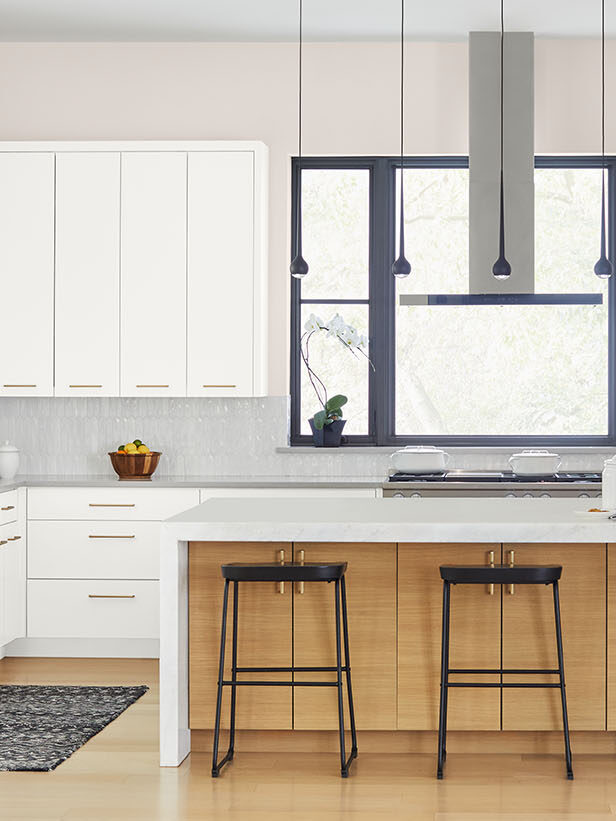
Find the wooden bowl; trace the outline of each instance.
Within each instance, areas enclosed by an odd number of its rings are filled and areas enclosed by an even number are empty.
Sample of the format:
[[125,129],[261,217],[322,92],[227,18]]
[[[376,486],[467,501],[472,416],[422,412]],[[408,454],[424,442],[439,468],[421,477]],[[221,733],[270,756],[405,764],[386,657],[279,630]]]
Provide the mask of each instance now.
[[133,455],[114,452],[110,452],[109,455],[112,465],[120,480],[127,481],[150,481],[152,476],[156,469],[162,452],[152,452],[148,454],[139,454]]

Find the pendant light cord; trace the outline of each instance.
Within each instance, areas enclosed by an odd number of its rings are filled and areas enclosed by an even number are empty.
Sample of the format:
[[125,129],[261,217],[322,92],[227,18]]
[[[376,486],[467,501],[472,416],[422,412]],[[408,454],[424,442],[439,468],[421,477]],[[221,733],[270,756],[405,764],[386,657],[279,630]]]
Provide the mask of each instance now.
[[403,257],[405,249],[404,246],[404,101],[405,57],[404,39],[405,31],[405,0],[401,0],[400,55],[400,226],[399,249],[400,256]]
[[501,22],[500,55],[500,164],[501,180],[503,176],[504,160],[504,0],[501,0],[500,18]]
[[303,77],[303,0],[299,0],[299,37],[298,60],[298,172],[297,191],[296,214],[296,254],[301,256],[303,251],[302,244],[302,117],[303,103],[302,99]]
[[602,85],[601,96],[602,126],[602,168],[605,168],[605,0],[602,0],[601,7],[601,87]]

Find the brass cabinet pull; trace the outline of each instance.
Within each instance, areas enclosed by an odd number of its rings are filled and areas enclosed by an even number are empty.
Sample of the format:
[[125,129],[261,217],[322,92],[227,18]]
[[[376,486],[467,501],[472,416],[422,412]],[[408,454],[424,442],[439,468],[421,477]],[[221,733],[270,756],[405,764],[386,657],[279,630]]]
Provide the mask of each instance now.
[[135,503],[89,503],[89,507],[119,507],[124,508],[135,507]]
[[99,384],[89,384],[91,385],[83,384],[71,384],[70,383],[69,388],[80,389],[87,389],[102,388],[103,386]]
[[[515,566],[514,559],[515,561],[515,552],[513,549],[508,551],[508,557],[509,559],[508,564],[511,569]],[[510,595],[514,595],[514,584],[508,584],[508,592]]]
[[233,384],[205,384],[201,386],[204,388],[236,388],[237,386]]
[[103,598],[110,599],[134,599],[136,594],[88,594],[88,597],[94,599],[99,599]]
[[[302,548],[299,552],[299,562],[301,566],[304,566],[305,560],[305,552]],[[299,591],[298,589],[299,594],[304,594],[304,583],[302,580],[298,585]]]
[[0,540],[0,546],[4,545],[8,543],[8,540]]
[[10,505],[0,508],[3,511],[13,510],[15,506],[11,505]]
[[87,537],[90,539],[134,539],[136,535],[103,535],[91,534]]
[[4,384],[3,387],[8,388],[34,388],[38,386],[35,384]]
[[15,535],[17,536],[10,537],[9,536],[8,541],[12,541],[19,540],[21,539],[21,535]]
[[[279,549],[279,561],[280,565],[284,565],[285,561],[285,552],[282,548],[280,551]],[[285,587],[284,582],[279,582],[279,592],[280,594],[284,594]]]
[[139,388],[170,388],[169,384],[138,384],[134,387]]
[[[492,550],[488,552],[488,563],[490,567],[495,567],[495,552],[496,551]],[[494,584],[490,583],[487,587],[488,587],[488,591],[487,591],[489,595],[494,595]]]

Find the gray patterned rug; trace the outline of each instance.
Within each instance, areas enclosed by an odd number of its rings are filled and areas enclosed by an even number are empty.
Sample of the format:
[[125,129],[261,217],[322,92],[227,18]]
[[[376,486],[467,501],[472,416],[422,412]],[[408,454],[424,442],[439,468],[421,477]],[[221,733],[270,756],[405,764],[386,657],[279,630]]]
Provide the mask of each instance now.
[[148,690],[148,686],[118,687],[45,686],[5,686],[0,686],[0,771],[49,771],[54,769],[117,717]]

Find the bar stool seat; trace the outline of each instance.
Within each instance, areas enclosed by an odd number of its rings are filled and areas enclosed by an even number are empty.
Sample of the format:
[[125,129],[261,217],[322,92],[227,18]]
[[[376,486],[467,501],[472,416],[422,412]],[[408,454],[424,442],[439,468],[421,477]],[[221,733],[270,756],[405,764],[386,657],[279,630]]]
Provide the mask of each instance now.
[[270,563],[234,563],[222,564],[221,569],[223,578],[230,581],[260,582],[317,582],[321,581],[330,582],[340,580],[346,571],[348,563],[344,562],[323,563],[313,562],[300,563],[292,562],[283,564],[272,562]]
[[453,584],[552,584],[561,578],[562,566],[530,566],[518,565],[514,567],[507,565],[488,566],[482,565],[480,566],[440,566],[441,578]]

